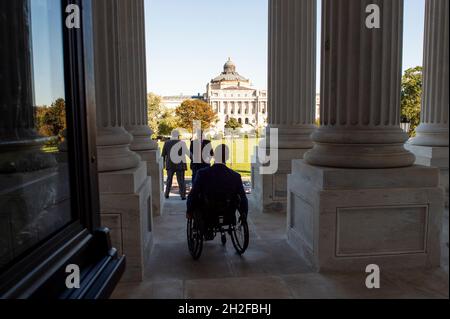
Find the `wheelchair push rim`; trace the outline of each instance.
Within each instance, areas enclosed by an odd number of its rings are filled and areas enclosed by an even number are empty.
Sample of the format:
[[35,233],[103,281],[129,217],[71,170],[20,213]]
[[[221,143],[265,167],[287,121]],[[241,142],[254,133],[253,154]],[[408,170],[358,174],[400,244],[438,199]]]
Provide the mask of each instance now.
[[249,230],[247,220],[245,217],[239,217],[238,221],[231,231],[231,237],[233,245],[236,251],[239,255],[242,255],[246,250],[248,246],[249,242]]
[[187,235],[188,247],[191,254],[194,259],[195,260],[199,259],[201,255],[203,246],[203,237],[198,227],[197,223],[195,223],[194,219],[188,219],[187,222]]

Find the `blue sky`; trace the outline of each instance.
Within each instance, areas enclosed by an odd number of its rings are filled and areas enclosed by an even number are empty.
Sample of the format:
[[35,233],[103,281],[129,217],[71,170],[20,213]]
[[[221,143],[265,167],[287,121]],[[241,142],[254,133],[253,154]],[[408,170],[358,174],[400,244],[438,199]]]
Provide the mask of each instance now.
[[[259,88],[267,88],[267,56],[268,4],[267,0],[229,0],[225,1],[209,0],[145,0],[145,5],[147,48],[147,67],[148,91],[163,95],[203,93],[209,80],[220,73],[225,60],[230,56],[237,65],[238,72],[251,79],[254,85]],[[424,0],[405,0],[404,43],[403,69],[422,64]],[[318,14],[320,16],[320,4]]]
[[35,105],[49,105],[58,98],[64,98],[64,77],[62,33],[61,7],[59,1],[49,0],[32,0],[31,5],[33,64],[34,79]]
[[[219,74],[226,59],[230,56],[234,60],[240,73],[251,79],[255,86],[262,89],[267,87],[267,57],[268,7],[267,0],[145,0],[148,91],[163,95],[203,93],[209,80]],[[59,1],[49,0],[32,0],[32,20],[35,99],[36,105],[49,104],[60,97],[64,97],[62,49],[61,23]],[[404,43],[403,69],[422,64],[423,31],[424,19],[424,0],[405,0]],[[320,4],[318,14],[320,15]]]

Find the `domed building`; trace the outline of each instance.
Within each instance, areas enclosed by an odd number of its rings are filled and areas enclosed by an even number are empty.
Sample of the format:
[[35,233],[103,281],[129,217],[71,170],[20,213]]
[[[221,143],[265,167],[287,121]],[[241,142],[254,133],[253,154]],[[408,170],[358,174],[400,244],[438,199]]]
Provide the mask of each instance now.
[[219,120],[215,127],[215,132],[223,132],[226,122],[232,118],[234,118],[242,124],[242,128],[244,132],[251,132],[267,125],[267,91],[254,88],[249,80],[237,72],[235,63],[229,58],[223,68],[223,72],[208,83],[206,92],[205,99],[211,106],[218,115]]

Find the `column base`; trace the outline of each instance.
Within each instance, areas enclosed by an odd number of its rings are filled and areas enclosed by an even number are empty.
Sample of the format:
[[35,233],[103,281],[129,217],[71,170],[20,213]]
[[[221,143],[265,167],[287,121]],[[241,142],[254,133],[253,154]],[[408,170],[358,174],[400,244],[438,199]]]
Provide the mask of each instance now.
[[406,148],[410,151],[415,154],[416,158],[416,164],[425,166],[436,167],[440,169],[440,186],[444,189],[445,199],[445,204],[448,208],[449,194],[449,147],[423,146],[414,145],[407,143]]
[[287,208],[287,176],[291,171],[291,163],[293,159],[299,159],[303,158],[303,154],[309,149],[278,149],[278,169],[275,174],[265,175],[260,174],[260,167],[263,166],[257,158],[258,151],[258,147],[255,147],[254,160],[253,159],[251,168],[252,186],[252,194],[250,203],[252,211],[262,213],[285,213]]
[[163,161],[160,155],[159,149],[154,149],[156,150],[138,151],[136,152],[141,156],[142,160],[147,162],[147,174],[151,177],[152,183],[152,208],[153,216],[161,216],[163,211],[164,203],[164,199],[163,168]]
[[443,209],[443,192],[438,186],[438,169],[421,166],[393,169],[342,169],[311,166],[302,160],[294,160],[291,173],[288,177],[289,200],[288,207],[288,239],[290,244],[298,250],[317,271],[364,271],[367,265],[376,264],[382,268],[438,267],[440,263],[440,237]]
[[129,282],[134,281],[142,281],[144,277],[147,264],[153,245],[152,229],[151,198],[151,178],[147,176],[147,168],[145,162],[140,162],[139,166],[133,169],[99,174],[100,203],[101,211],[101,224],[111,229],[111,239],[113,247],[118,249],[119,254],[125,254],[127,258],[127,266],[121,281]]

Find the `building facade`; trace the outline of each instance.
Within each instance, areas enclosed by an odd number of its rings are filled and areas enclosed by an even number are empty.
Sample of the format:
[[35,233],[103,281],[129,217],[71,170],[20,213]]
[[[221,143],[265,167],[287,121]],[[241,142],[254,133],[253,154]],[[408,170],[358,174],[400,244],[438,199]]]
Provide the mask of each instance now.
[[227,121],[234,117],[242,125],[242,129],[246,132],[250,132],[267,126],[267,90],[259,90],[253,87],[250,80],[240,75],[236,70],[236,66],[230,59],[225,63],[223,72],[218,76],[211,80],[207,85],[205,97],[206,102],[209,103],[218,116],[218,121],[214,129],[218,132],[223,132]]

